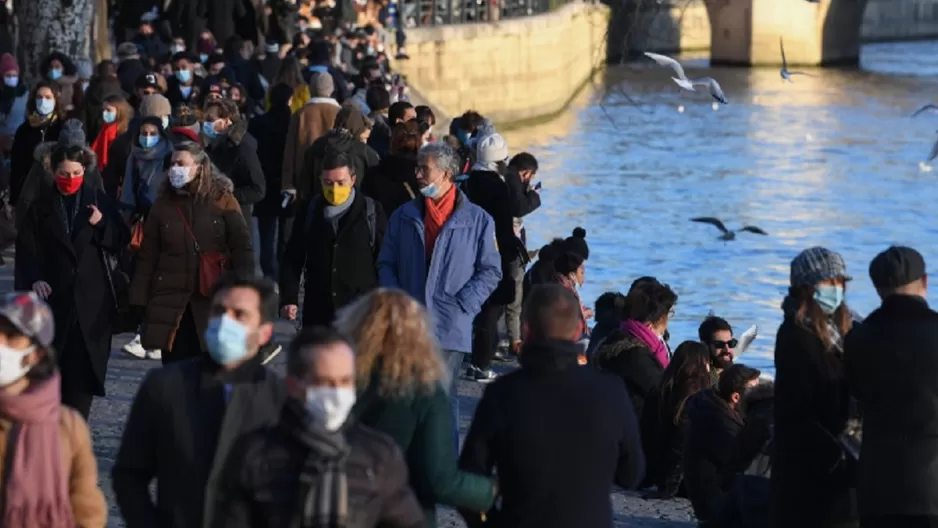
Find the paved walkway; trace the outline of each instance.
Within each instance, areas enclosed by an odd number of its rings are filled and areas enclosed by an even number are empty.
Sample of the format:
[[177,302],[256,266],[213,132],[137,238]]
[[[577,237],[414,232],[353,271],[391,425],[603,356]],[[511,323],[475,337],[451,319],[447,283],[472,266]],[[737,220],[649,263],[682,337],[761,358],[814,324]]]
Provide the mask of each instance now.
[[[160,365],[159,361],[139,360],[120,351],[120,347],[130,339],[129,334],[115,337],[106,383],[107,397],[95,399],[90,418],[94,446],[99,466],[101,486],[105,493],[110,507],[108,528],[125,527],[116,507],[109,474],[115,458],[124,425],[136,390],[147,371]],[[645,501],[631,493],[617,492],[612,495],[616,518],[616,527],[654,528],[663,527],[690,528],[694,526],[689,504],[685,501]],[[461,410],[461,432],[465,434],[484,386],[473,382],[461,381],[459,387]],[[0,268],[0,291],[12,290],[12,256],[7,259],[7,266]],[[454,512],[442,509],[439,516],[441,528],[465,526]],[[285,344],[294,333],[291,325],[283,322],[277,324],[277,340]],[[283,355],[273,361],[274,368],[283,371]]]

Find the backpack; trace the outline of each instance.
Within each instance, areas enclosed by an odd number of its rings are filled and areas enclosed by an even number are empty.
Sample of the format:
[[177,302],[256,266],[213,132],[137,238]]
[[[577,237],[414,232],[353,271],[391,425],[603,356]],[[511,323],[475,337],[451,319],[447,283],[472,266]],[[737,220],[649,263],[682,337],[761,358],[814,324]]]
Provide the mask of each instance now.
[[[365,199],[366,205],[366,219],[369,231],[369,243],[372,249],[375,250],[376,234],[376,213],[374,200],[366,195]],[[321,195],[317,195],[309,204],[305,221],[304,231],[308,233],[311,230],[314,218],[312,214],[319,200],[322,200]]]

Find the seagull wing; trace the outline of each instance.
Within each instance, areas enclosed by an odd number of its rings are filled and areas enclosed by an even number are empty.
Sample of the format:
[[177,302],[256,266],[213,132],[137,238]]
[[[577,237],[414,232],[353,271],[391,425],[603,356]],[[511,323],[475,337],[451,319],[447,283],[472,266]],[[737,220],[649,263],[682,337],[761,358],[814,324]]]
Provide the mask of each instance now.
[[787,62],[783,44],[783,38],[780,36],[779,38],[780,50],[782,62],[782,69],[783,71],[787,70]]
[[911,117],[916,117],[921,114],[927,111],[938,111],[938,106],[931,104],[926,104],[913,113]]
[[692,81],[692,86],[706,86],[710,94],[714,99],[723,104],[727,104],[727,100],[723,91],[718,82],[714,79],[710,77],[705,77]]
[[758,326],[753,325],[740,335],[739,342],[735,350],[735,355],[737,358],[745,352],[758,335]]
[[932,148],[928,158],[926,161],[930,162],[931,161],[938,157],[938,141],[936,141]]
[[805,72],[797,71],[790,71],[787,73],[791,76],[792,75],[799,75],[811,77],[815,77],[816,76]]
[[716,218],[712,217],[699,217],[693,218],[690,221],[702,223],[706,223],[714,226],[724,233],[729,233],[728,229],[725,226],[722,221]]
[[645,52],[644,54],[655,61],[660,66],[671,68],[674,71],[678,78],[686,80],[686,75],[680,63],[674,59],[667,56],[649,52]]
[[745,226],[740,229],[740,231],[744,231],[762,235],[767,235],[769,234],[760,228],[755,226]]

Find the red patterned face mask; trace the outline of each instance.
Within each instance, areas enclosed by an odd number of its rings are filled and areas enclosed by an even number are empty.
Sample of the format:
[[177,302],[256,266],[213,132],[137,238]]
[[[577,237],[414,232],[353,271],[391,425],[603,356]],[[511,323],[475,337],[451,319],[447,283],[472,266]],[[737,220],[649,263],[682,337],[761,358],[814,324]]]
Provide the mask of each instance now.
[[80,188],[83,182],[83,174],[82,176],[72,177],[55,176],[54,178],[56,186],[62,194],[67,195],[75,194]]

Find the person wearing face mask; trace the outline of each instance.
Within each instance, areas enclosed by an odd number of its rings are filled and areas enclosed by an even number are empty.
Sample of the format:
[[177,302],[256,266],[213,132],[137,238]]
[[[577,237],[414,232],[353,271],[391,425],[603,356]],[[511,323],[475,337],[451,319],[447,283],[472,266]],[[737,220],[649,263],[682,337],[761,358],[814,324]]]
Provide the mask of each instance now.
[[234,195],[233,183],[213,165],[207,153],[196,143],[185,141],[176,144],[167,176],[145,221],[142,246],[138,252],[130,294],[130,305],[140,312],[144,324],[140,342],[144,350],[159,350],[164,364],[202,355],[205,348],[204,334],[210,302],[207,292],[212,286],[201,272],[203,255],[210,255],[213,259],[211,274],[227,267],[247,276],[254,275],[254,260],[250,234]]
[[128,219],[144,222],[150,210],[166,180],[173,152],[173,146],[167,135],[167,131],[163,129],[161,119],[154,117],[145,117],[141,123],[136,144],[132,147],[131,154],[128,158],[120,198],[121,208]]
[[203,143],[211,160],[219,170],[230,178],[234,185],[233,193],[239,204],[248,225],[252,225],[253,205],[265,197],[266,189],[266,180],[257,152],[258,148],[257,141],[247,130],[247,123],[241,119],[237,106],[229,99],[208,102],[204,107],[202,129]]
[[172,57],[173,71],[173,77],[168,80],[168,84],[166,96],[173,108],[181,104],[188,104],[193,103],[198,100],[200,87],[204,84],[204,79],[196,74],[194,70],[194,64],[198,62],[197,58],[186,52],[179,52]]
[[929,281],[924,257],[912,247],[892,246],[878,254],[870,263],[869,275],[882,304],[844,337],[844,358],[848,384],[863,410],[862,451],[859,459],[857,489],[861,528],[893,528],[935,525],[938,521],[938,511],[934,499],[938,486],[938,479],[933,462],[938,455],[932,432],[938,420],[934,372],[938,365],[934,338],[938,324],[938,313],[929,307],[927,300]]
[[302,322],[304,327],[330,324],[335,317],[336,311],[354,300],[360,295],[376,287],[378,283],[376,260],[387,226],[386,217],[379,203],[367,197],[357,189],[354,165],[346,154],[330,151],[322,162],[321,181],[321,194],[313,198],[308,208],[297,215],[293,232],[286,249],[280,271],[280,287],[283,318],[291,320],[297,319],[301,276],[305,276],[305,295]]
[[309,83],[312,98],[299,110],[292,115],[285,144],[282,183],[284,191],[291,194],[294,200],[304,202],[316,194],[316,175],[306,170],[304,166],[306,151],[314,142],[334,127],[337,116],[341,108],[338,102],[330,96],[334,90],[333,78],[326,72],[319,72],[313,75]]
[[56,147],[50,157],[54,188],[43,188],[38,199],[30,205],[18,232],[14,281],[16,289],[33,291],[52,306],[58,331],[54,347],[64,353],[58,361],[62,377],[62,401],[87,417],[90,412],[93,396],[104,396],[104,382],[110,355],[111,325],[116,315],[107,266],[102,251],[117,253],[129,242],[129,231],[119,215],[115,204],[100,186],[85,178],[85,172],[95,170],[94,156],[89,149],[77,145]]
[[618,376],[624,381],[637,416],[642,416],[645,403],[649,396],[659,385],[665,369],[669,363],[668,351],[662,336],[665,332],[678,299],[677,294],[667,285],[656,281],[639,284],[629,291],[625,304],[625,318],[617,332],[610,334],[594,353],[594,365],[601,370]]
[[782,304],[784,319],[777,333],[774,358],[776,371],[774,439],[776,454],[772,469],[773,517],[779,526],[856,526],[857,517],[852,470],[844,460],[842,448],[836,439],[845,429],[847,421],[854,413],[844,370],[843,338],[853,327],[856,317],[844,301],[846,284],[851,278],[841,255],[823,247],[812,247],[801,252],[791,263],[789,291]]
[[[112,95],[105,99],[103,106],[101,118],[102,124],[101,128],[91,147],[97,156],[99,171],[103,173],[109,162],[110,147],[119,135],[126,133],[134,116],[133,108],[121,95]],[[116,188],[112,188],[113,194],[116,198]]]
[[235,79],[231,82],[238,82],[246,87],[248,97],[256,101],[263,100],[265,95],[265,89],[261,82],[260,75],[254,63],[250,60],[253,55],[253,44],[250,40],[246,40],[238,35],[233,35],[225,42],[224,55],[225,64],[234,72]]
[[12,147],[14,135],[19,127],[23,124],[26,118],[26,109],[29,96],[28,88],[21,78],[20,70],[15,58],[9,54],[4,54],[0,59],[0,73],[3,77],[3,84],[0,88],[0,150],[5,156],[9,153]]
[[[356,188],[360,190],[367,180],[366,177],[380,162],[378,154],[365,143],[370,132],[369,121],[354,104],[346,103],[340,110],[337,115],[332,129],[314,141],[304,154],[303,177],[314,180],[322,173],[322,163],[328,152],[340,152],[346,154],[357,176],[356,183]],[[317,195],[319,189],[314,189],[310,194]]]
[[34,154],[36,147],[43,143],[57,141],[65,115],[59,104],[60,91],[58,86],[55,82],[41,81],[33,89],[27,105],[27,120],[16,130],[10,154],[10,203],[17,203],[21,191],[34,162]]
[[106,526],[108,509],[102,491],[98,485],[98,473],[88,425],[78,412],[60,402],[60,377],[53,348],[56,326],[50,307],[33,292],[10,292],[0,297],[0,447],[0,468],[4,476],[4,500],[0,510],[0,518],[5,526],[43,527],[62,526]]
[[[222,277],[206,300],[201,326],[208,353],[150,371],[140,386],[123,430],[123,435],[111,474],[118,508],[128,527],[151,527],[200,528],[211,524],[214,500],[224,462],[240,437],[274,426],[286,398],[283,380],[274,372],[264,367],[261,347],[272,340],[278,299],[272,282],[232,272]],[[159,491],[154,502],[148,490],[155,479]]]
[[389,436],[362,425],[349,415],[356,401],[356,377],[354,349],[346,338],[332,330],[316,327],[302,330],[291,343],[288,350],[286,387],[288,397],[275,428],[253,432],[241,438],[229,456],[218,481],[219,486],[209,507],[213,513],[205,528],[277,528],[289,526],[322,526],[416,528],[425,526],[424,515],[408,482],[408,472],[401,451]]
[[76,66],[70,58],[61,52],[52,52],[42,61],[39,68],[39,72],[43,79],[49,81],[57,83],[60,88],[60,101],[65,112],[71,112],[74,107],[74,98],[76,90],[81,91],[81,87],[77,85],[78,79]]
[[[454,179],[459,169],[457,155],[449,146],[441,143],[431,143],[420,149],[417,159],[417,180],[421,195],[399,207],[390,217],[388,231],[378,259],[380,286],[403,289],[428,308],[434,323],[433,331],[443,348],[448,370],[452,375],[451,395],[455,398],[455,384],[460,375],[464,355],[472,352],[472,322],[501,279],[501,261],[496,242],[495,226],[491,216],[455,187]],[[458,424],[458,404],[453,400],[454,424]]]

